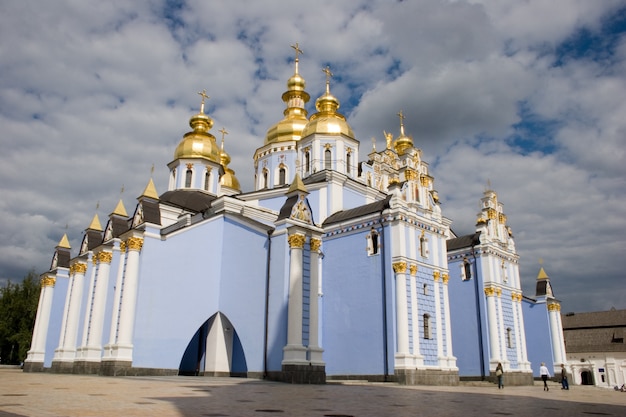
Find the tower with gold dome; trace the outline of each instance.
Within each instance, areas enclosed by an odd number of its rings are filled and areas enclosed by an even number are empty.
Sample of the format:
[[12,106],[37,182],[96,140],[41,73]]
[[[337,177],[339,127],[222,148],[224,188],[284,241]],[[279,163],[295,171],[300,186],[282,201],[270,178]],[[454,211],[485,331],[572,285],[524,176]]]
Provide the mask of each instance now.
[[[120,200],[103,228],[95,215],[74,257],[64,239],[59,243],[51,269],[42,275],[42,294],[31,348],[24,370],[123,375],[185,375],[244,376],[298,383],[323,383],[328,379],[353,378],[409,384],[455,385],[468,367],[476,366],[489,372],[494,361],[507,359],[507,369],[527,372],[521,309],[517,308],[521,294],[514,243],[495,191],[484,194],[475,243],[484,252],[470,252],[466,246],[449,246],[452,221],[444,216],[428,163],[413,138],[405,130],[405,116],[401,111],[398,136],[384,130],[385,148],[378,152],[374,145],[366,161],[358,161],[360,144],[331,89],[331,70],[327,66],[325,90],[315,101],[315,111],[309,116],[307,105],[310,99],[299,67],[302,51],[296,42],[294,71],[281,98],[285,105],[282,119],[269,128],[253,153],[254,189],[242,191],[225,146],[226,128],[221,128],[221,144],[211,132],[214,120],[204,111],[208,95],[202,90],[200,110],[189,119],[191,130],[183,135],[169,164],[169,184],[157,186],[151,178],[129,213]],[[486,357],[466,359],[465,349],[454,344],[461,321],[453,314],[458,303],[468,297],[453,291],[472,271],[457,266],[464,259],[481,259],[481,282],[498,297],[487,296],[489,320],[496,324],[485,333]]]

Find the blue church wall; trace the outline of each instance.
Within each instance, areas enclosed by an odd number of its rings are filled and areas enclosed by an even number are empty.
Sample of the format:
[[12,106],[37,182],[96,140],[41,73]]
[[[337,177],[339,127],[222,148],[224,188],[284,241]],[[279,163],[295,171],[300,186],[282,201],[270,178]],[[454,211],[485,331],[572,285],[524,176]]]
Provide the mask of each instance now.
[[[468,280],[462,280],[460,266],[463,258],[449,262],[449,277],[448,288],[450,301],[450,315],[453,351],[456,358],[460,376],[481,376],[487,374],[489,369],[488,342],[486,335],[486,312],[484,302],[483,283],[477,282],[473,266],[472,264],[472,277]],[[477,318],[480,311],[481,319]],[[482,324],[479,328],[479,320]],[[483,365],[481,373],[481,361]]]
[[[431,366],[436,366],[439,364],[437,347],[437,318],[441,312],[436,311],[434,287],[433,272],[431,268],[420,266],[417,271],[415,279],[416,279],[417,300],[419,308],[418,317],[420,344],[420,351],[424,358],[424,365]],[[424,333],[424,314],[428,314],[430,318],[430,335],[427,339]],[[425,294],[424,287],[425,283],[427,289]]]
[[61,328],[64,309],[69,281],[69,277],[61,277],[57,276],[55,283],[50,314],[51,318],[49,322],[48,331],[46,339],[46,343],[44,361],[44,367],[51,367],[54,355],[54,351],[59,345],[61,333]]
[[[385,338],[383,322],[383,297],[382,258],[384,252],[371,256],[367,256],[366,243],[366,236],[369,230],[364,230],[356,233],[339,235],[335,238],[326,238],[323,244],[325,256],[323,260],[323,290],[324,294],[323,311],[324,322],[323,337],[324,359],[326,363],[326,373],[330,375],[382,375],[386,372],[384,352]],[[393,357],[393,339],[388,339],[388,352]],[[388,318],[394,313],[388,309]],[[394,330],[388,325],[388,334]],[[390,270],[390,263],[387,258],[386,264]]]
[[551,370],[554,368],[554,364],[551,341],[551,335],[547,307],[545,303],[537,303],[524,299],[522,301],[522,309],[524,317],[526,338],[527,352],[528,359],[531,363],[534,377],[539,377],[539,369],[541,362],[545,362],[546,366]]
[[518,347],[515,341],[517,327],[514,319],[512,298],[511,297],[511,291],[507,289],[503,289],[501,298],[503,321],[505,332],[503,337],[507,338],[507,329],[512,329],[511,339],[511,347],[506,339],[503,342],[506,347],[506,355],[512,369],[517,369],[519,365],[517,355],[517,351]]
[[[259,356],[263,329],[264,297],[265,280],[264,275],[266,234],[256,233],[218,217],[162,241],[146,238],[142,249],[135,328],[133,367],[177,368],[188,343],[201,325],[211,316],[222,309],[242,338],[242,343],[250,348],[251,367],[261,366],[262,360]],[[181,262],[185,264],[185,275],[180,276]],[[179,309],[172,311],[169,307],[173,304],[180,305]],[[258,330],[256,335],[248,335],[255,326]],[[245,314],[240,305],[248,306]],[[245,254],[246,262],[241,259]],[[220,238],[227,235],[229,239]]]

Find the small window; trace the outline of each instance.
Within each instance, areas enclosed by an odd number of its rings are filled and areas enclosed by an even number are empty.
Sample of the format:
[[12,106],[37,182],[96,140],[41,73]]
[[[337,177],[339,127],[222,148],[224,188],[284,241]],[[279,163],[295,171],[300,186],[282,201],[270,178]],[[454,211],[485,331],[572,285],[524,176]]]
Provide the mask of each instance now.
[[263,187],[261,188],[268,188],[268,172],[269,171],[265,170],[263,172]]
[[311,170],[310,162],[311,164],[310,156],[310,152],[307,150],[305,153],[305,169],[308,174]]
[[204,190],[207,191],[209,190],[210,180],[210,176],[209,172],[207,172],[205,173],[204,184]]
[[286,181],[286,169],[283,167],[282,166],[279,170],[279,185],[285,185]]
[[351,152],[349,151],[346,156],[346,173],[349,175],[351,172]]
[[367,248],[368,256],[376,255],[379,253],[380,243],[380,238],[379,234],[376,230],[372,228],[370,234],[368,234],[366,238],[367,240]]
[[185,182],[185,188],[191,188],[192,180],[192,175],[193,173],[191,169],[187,169],[186,173]]
[[423,233],[422,234],[420,237],[420,255],[423,257],[427,257],[428,253],[427,248],[427,240]]
[[471,279],[471,264],[466,257],[465,259],[464,257],[461,267],[462,267],[461,272],[462,276],[462,280],[466,281],[467,280]]
[[424,295],[428,295],[428,284],[424,283],[423,286],[423,293]]
[[506,330],[506,335],[507,347],[509,348],[513,348],[514,346],[513,333],[511,328],[509,326]]
[[424,314],[423,317],[423,327],[424,339],[432,339],[431,330],[430,315],[428,314]]
[[325,159],[325,169],[329,170],[332,169],[332,154],[330,149],[326,149],[324,153]]

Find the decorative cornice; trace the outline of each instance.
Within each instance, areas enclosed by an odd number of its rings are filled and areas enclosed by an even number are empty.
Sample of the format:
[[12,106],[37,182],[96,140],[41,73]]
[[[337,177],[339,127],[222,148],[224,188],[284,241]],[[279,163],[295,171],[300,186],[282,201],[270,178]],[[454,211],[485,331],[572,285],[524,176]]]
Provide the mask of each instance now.
[[321,245],[321,240],[316,238],[311,238],[310,241],[310,245],[311,251],[315,251],[315,252],[319,251],[319,249]]
[[293,234],[288,236],[288,241],[290,248],[303,248],[306,239],[304,235],[297,234]]
[[398,262],[396,262],[392,264],[393,269],[395,273],[405,273],[407,268],[407,266],[406,262],[402,261]]
[[412,275],[415,276],[418,269],[418,266],[415,264],[411,264],[409,268],[411,276]]
[[103,252],[99,252],[97,256],[99,262],[101,263],[110,264],[112,260],[112,254],[111,252],[101,251]]
[[126,244],[128,248],[128,250],[141,251],[144,242],[144,238],[135,237],[131,237],[127,239]]

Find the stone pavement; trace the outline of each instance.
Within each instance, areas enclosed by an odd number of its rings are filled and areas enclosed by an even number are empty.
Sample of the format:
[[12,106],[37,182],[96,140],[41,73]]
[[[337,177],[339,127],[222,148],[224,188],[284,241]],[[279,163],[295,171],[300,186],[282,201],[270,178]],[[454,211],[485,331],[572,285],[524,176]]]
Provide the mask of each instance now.
[[20,369],[0,368],[0,417],[140,416],[211,417],[252,416],[305,417],[432,416],[626,416],[626,393],[589,386],[574,386],[568,391],[561,390],[558,384],[552,382],[550,391],[544,392],[540,384],[526,387],[507,387],[502,391],[492,384],[463,385],[456,387],[401,386],[394,384],[356,382],[321,385],[297,385],[236,378],[182,377],[110,377],[40,373],[23,373]]

